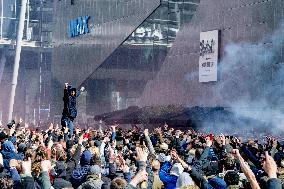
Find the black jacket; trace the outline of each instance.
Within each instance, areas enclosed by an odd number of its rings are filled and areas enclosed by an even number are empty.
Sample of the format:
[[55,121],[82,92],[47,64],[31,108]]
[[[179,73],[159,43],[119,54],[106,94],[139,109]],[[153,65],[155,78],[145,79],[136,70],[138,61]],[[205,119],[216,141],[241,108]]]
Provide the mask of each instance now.
[[[72,121],[77,115],[76,103],[76,99],[80,94],[80,90],[75,90],[77,89],[70,87],[72,86],[68,86],[67,89],[64,89],[64,95],[63,99],[64,103],[64,106],[62,114],[63,117],[67,117],[71,119]],[[71,92],[74,91],[76,92],[76,94],[75,96],[71,96]]]

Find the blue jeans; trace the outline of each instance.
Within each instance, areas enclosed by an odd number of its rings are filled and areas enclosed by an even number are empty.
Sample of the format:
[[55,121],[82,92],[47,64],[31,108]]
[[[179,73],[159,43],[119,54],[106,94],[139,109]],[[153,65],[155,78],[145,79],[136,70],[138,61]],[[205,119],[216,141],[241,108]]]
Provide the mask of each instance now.
[[69,136],[68,134],[69,139],[71,139],[73,135],[74,126],[73,122],[70,118],[66,117],[63,117],[61,120],[62,127],[67,127],[69,130]]

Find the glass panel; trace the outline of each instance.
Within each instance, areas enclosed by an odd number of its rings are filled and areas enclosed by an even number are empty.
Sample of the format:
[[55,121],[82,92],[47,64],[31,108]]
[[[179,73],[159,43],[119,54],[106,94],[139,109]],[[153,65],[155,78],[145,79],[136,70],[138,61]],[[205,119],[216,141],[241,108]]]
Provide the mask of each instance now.
[[[199,3],[199,1],[181,0],[162,0],[160,7],[155,10],[128,38],[125,42],[112,53],[101,65],[84,84],[88,90],[88,103],[87,112],[97,114],[104,112],[112,111],[126,108],[130,106],[136,105],[136,101],[143,91],[145,85],[155,77],[167,55],[168,50],[170,49],[181,26],[185,23],[189,22]],[[99,88],[102,91],[95,91]],[[105,73],[102,77],[102,72]]]

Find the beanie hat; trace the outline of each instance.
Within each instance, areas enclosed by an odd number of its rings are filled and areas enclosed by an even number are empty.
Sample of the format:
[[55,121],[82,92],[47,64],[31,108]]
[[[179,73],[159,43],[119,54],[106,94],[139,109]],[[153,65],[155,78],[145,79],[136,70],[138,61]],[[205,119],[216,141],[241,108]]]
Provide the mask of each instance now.
[[91,160],[92,156],[91,152],[87,150],[85,150],[82,154],[80,160],[80,162],[81,166],[88,165],[90,165]]

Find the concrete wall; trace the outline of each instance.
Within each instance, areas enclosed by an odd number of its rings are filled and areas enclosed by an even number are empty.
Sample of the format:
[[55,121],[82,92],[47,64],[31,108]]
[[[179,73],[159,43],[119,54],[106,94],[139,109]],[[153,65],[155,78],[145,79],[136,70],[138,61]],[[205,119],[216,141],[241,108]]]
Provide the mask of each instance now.
[[[197,11],[191,22],[183,26],[177,35],[177,37],[165,60],[161,69],[154,80],[148,82],[146,87],[138,102],[140,106],[151,105],[180,104],[190,106],[204,106],[208,107],[221,106],[232,106],[232,103],[239,103],[240,106],[250,106],[246,103],[254,103],[256,107],[265,105],[274,106],[282,106],[284,91],[282,90],[284,83],[282,78],[284,57],[283,38],[284,27],[280,26],[284,16],[284,1],[280,0],[201,0]],[[219,74],[219,82],[199,83],[198,77],[199,45],[199,38],[200,32],[214,30],[217,29],[221,31]],[[255,103],[258,101],[262,101],[262,105]]]

